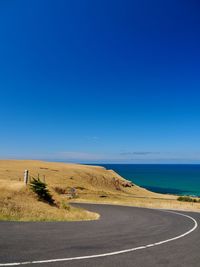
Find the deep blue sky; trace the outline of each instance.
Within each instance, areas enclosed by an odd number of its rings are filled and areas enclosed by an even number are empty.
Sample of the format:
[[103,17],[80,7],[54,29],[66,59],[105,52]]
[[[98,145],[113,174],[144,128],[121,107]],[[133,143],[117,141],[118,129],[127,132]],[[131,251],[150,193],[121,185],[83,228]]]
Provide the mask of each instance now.
[[154,0],[132,0],[128,1],[106,0],[95,1],[37,0],[1,0],[0,6],[0,158],[25,158],[74,161],[81,162],[183,163],[200,163],[200,5],[198,1],[170,0],[166,1]]

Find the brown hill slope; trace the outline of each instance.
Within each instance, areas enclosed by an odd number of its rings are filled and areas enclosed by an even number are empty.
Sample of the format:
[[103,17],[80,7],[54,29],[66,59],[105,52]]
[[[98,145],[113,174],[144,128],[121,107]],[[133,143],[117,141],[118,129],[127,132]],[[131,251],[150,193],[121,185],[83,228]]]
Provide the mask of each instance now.
[[28,169],[30,176],[36,177],[39,175],[42,180],[45,179],[46,183],[53,189],[56,187],[65,189],[76,188],[76,191],[79,196],[84,195],[91,194],[95,194],[96,196],[100,196],[104,194],[108,196],[113,195],[127,195],[143,197],[162,197],[162,195],[151,192],[132,184],[128,181],[123,178],[112,170],[107,170],[103,167],[87,165],[58,163],[39,161],[34,161],[28,160],[24,161],[14,160],[0,160],[0,181],[7,181],[9,186],[12,186],[12,181],[21,182],[23,185],[23,174],[25,169]]

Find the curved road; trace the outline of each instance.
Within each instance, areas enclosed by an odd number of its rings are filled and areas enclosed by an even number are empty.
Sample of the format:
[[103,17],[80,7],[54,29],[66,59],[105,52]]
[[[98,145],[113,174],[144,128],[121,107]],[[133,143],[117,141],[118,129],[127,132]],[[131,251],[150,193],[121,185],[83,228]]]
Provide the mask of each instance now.
[[[110,266],[128,267],[132,266],[141,267],[164,267],[168,266],[173,267],[195,267],[200,265],[200,231],[197,225],[200,219],[200,214],[196,213],[180,212],[181,214],[170,212],[139,208],[119,206],[82,204],[81,206],[89,210],[100,213],[101,217],[99,221],[75,222],[0,222],[0,266],[15,266],[21,263],[25,263],[18,266],[53,267],[51,266],[88,267],[92,267],[96,266],[101,267]],[[30,263],[35,260],[37,263]]]

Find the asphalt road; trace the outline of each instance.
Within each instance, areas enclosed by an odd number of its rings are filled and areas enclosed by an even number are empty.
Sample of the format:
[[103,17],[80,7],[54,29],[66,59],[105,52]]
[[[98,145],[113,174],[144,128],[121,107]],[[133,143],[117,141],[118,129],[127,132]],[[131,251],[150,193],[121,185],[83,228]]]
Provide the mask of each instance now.
[[[200,230],[198,226],[195,230],[195,221],[187,217],[172,213],[163,211],[139,208],[117,206],[105,205],[89,205],[84,204],[83,207],[101,214],[101,218],[97,221],[79,222],[38,222],[34,223],[30,222],[0,222],[0,266],[7,266],[1,264],[12,263],[15,267],[14,263],[27,262],[27,265],[20,266],[50,267],[54,266],[84,267],[110,267],[114,266],[125,267],[164,267],[168,266],[173,267],[196,267],[200,266]],[[195,219],[197,223],[200,221],[200,214],[196,213],[180,212],[183,214],[188,215]],[[55,262],[46,262],[34,264],[30,261],[43,261],[55,259]],[[92,258],[88,258],[74,259],[74,257],[90,256],[97,255]],[[112,255],[112,252],[120,252],[120,254]],[[162,241],[166,243],[158,243]]]

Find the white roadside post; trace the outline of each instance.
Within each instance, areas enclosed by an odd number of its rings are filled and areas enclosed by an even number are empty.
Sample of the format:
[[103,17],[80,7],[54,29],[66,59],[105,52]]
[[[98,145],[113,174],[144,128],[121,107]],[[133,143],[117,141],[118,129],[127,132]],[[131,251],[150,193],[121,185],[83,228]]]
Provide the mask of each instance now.
[[27,186],[28,180],[28,178],[29,172],[30,171],[26,170],[24,172],[24,182]]

